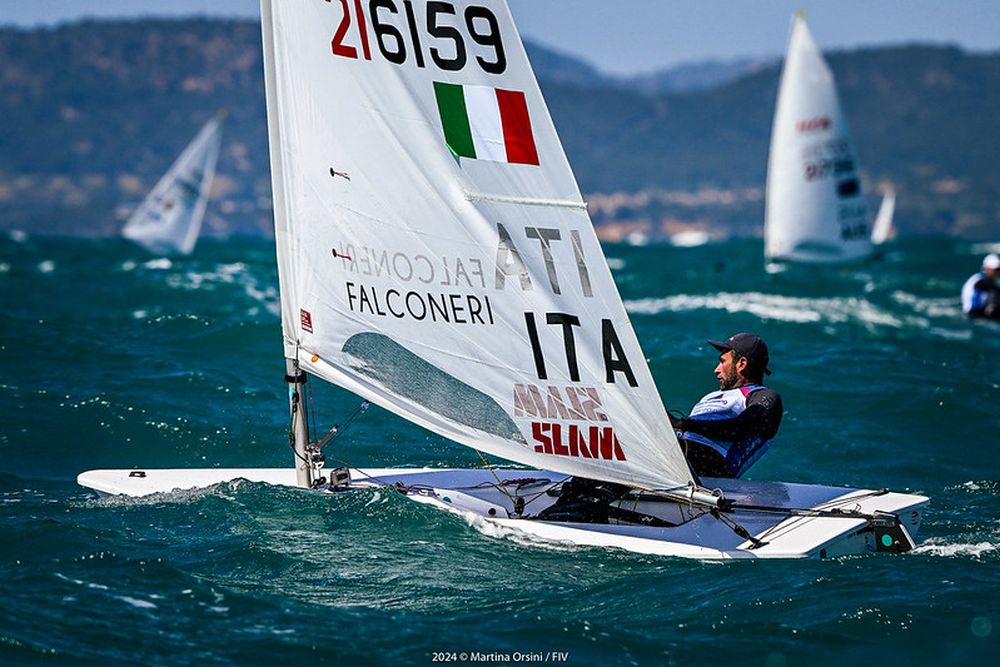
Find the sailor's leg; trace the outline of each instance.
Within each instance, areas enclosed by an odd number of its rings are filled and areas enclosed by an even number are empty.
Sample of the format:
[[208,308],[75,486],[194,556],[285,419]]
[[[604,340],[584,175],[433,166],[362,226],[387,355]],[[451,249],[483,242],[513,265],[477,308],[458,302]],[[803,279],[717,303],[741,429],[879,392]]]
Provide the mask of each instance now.
[[733,477],[729,470],[724,457],[712,448],[697,442],[682,440],[681,445],[682,450],[686,452],[688,462],[698,477]]

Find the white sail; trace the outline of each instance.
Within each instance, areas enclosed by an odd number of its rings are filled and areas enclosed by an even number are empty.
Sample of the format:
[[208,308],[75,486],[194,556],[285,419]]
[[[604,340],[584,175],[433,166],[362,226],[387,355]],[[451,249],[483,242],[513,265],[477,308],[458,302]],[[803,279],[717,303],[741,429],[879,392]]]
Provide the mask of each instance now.
[[387,0],[378,3],[302,0],[261,0],[266,90],[285,354],[310,373],[344,387],[444,437],[501,457],[548,470],[652,488],[668,488],[693,481],[597,240],[585,206],[505,2],[494,0],[438,2]]
[[889,191],[883,198],[874,222],[871,240],[874,245],[880,245],[894,238],[895,234],[894,219],[895,197],[894,191]]
[[155,253],[191,253],[198,237],[214,174],[220,148],[222,115],[215,115],[199,132],[128,220],[122,231],[122,235]]
[[868,256],[872,250],[869,235],[869,213],[860,180],[858,161],[846,118],[837,94],[833,76],[815,43],[801,13],[793,18],[772,129],[768,168],[766,200],[765,253],[767,259],[820,263],[833,263],[859,259]]

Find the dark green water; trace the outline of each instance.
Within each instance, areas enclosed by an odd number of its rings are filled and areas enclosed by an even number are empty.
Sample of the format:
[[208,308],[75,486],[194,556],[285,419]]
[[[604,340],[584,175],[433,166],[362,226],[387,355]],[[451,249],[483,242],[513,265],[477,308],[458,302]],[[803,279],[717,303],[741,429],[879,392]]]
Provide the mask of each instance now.
[[[204,241],[188,260],[152,260],[124,243],[5,238],[0,240],[0,664],[433,664],[435,651],[543,663],[549,652],[567,652],[569,664],[713,665],[990,664],[1000,653],[1000,328],[962,320],[957,291],[989,248],[944,240],[901,243],[878,263],[843,270],[764,273],[759,240],[691,248],[606,248],[665,402],[684,412],[714,385],[715,355],[703,341],[743,330],[758,331],[771,345],[772,386],[782,393],[787,413],[777,441],[749,478],[884,487],[932,496],[917,550],[902,557],[873,556],[814,562],[701,563],[598,549],[567,549],[495,534],[390,493],[369,491],[331,496],[243,483],[143,500],[99,499],[73,482],[81,470],[103,467],[285,466],[291,463],[284,439],[287,420],[273,248],[267,241]],[[479,466],[477,455],[373,408],[340,439],[335,453],[360,466]],[[359,403],[347,393],[314,383],[320,424],[339,422]]]

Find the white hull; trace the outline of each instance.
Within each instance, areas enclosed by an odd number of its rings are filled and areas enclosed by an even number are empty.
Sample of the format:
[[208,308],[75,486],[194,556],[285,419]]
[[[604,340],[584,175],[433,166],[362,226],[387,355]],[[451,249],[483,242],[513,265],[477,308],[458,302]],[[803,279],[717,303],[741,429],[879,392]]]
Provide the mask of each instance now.
[[[726,515],[766,544],[757,548],[710,514],[694,511],[687,505],[648,496],[619,502],[621,508],[677,524],[671,527],[655,527],[632,524],[600,524],[545,521],[510,517],[514,506],[488,470],[414,468],[410,469],[367,469],[363,472],[352,471],[352,485],[363,489],[392,484],[413,500],[456,513],[476,523],[480,521],[550,541],[585,546],[612,547],[641,553],[706,559],[831,557],[876,551],[876,535],[864,518],[794,516],[744,509]],[[895,513],[910,536],[915,536],[920,526],[922,507],[929,501],[924,496],[824,486],[706,478],[706,486],[721,489],[727,498],[743,505],[820,510],[841,510],[867,514],[877,512]],[[240,479],[282,486],[297,486],[294,468],[249,468],[245,469],[164,469],[87,471],[78,476],[78,484],[105,494],[139,496],[203,487]],[[526,498],[525,515],[535,515],[556,500],[544,491],[566,476],[541,470],[496,470],[509,494]]]

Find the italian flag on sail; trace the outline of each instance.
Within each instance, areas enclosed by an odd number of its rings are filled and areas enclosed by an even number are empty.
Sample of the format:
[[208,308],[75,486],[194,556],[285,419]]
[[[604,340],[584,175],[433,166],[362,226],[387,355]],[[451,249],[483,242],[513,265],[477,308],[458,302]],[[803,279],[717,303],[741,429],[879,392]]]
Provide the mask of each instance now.
[[447,144],[456,156],[500,162],[540,165],[534,141],[524,93],[520,91],[505,90],[486,86],[463,85],[434,82],[434,90]]

